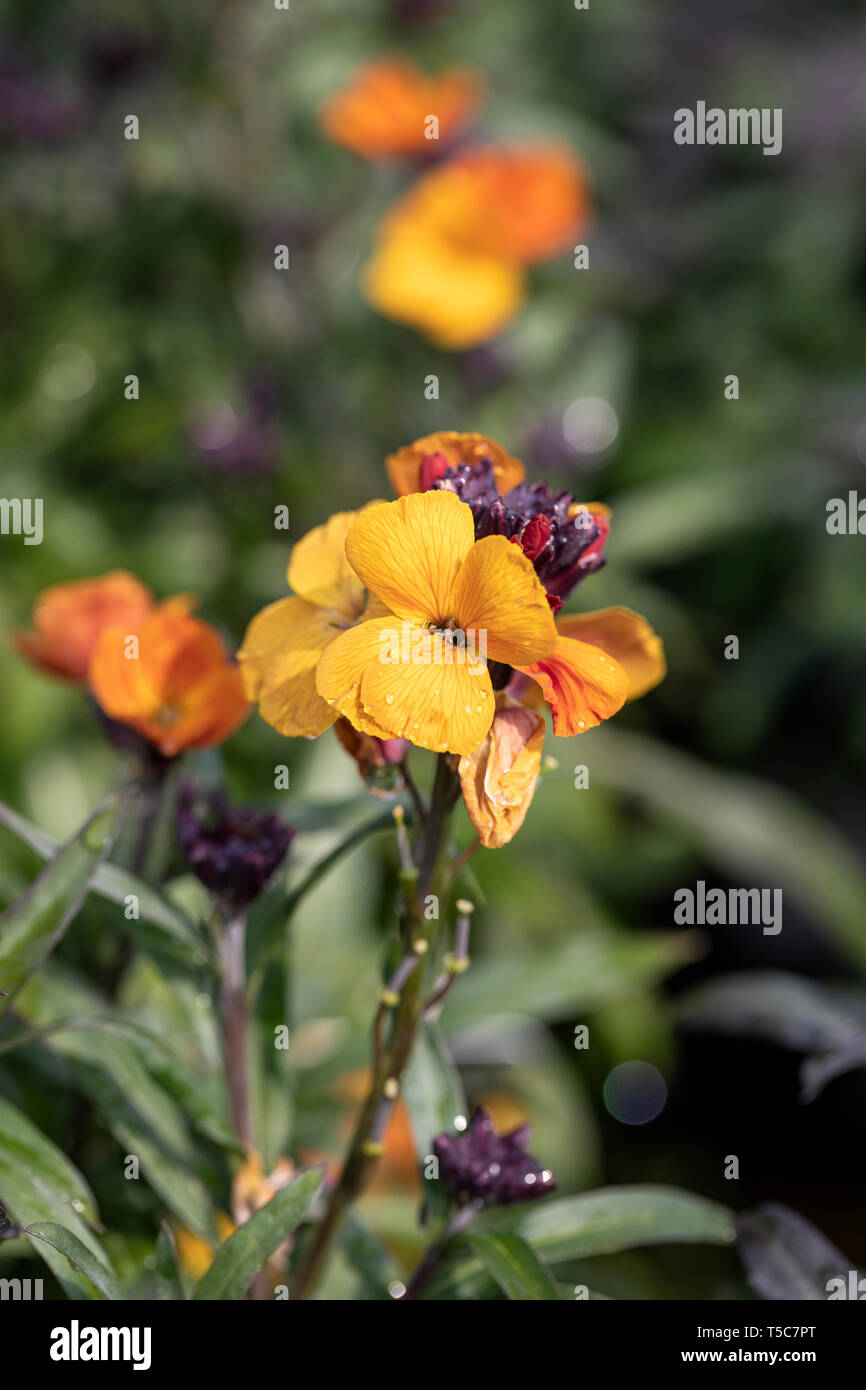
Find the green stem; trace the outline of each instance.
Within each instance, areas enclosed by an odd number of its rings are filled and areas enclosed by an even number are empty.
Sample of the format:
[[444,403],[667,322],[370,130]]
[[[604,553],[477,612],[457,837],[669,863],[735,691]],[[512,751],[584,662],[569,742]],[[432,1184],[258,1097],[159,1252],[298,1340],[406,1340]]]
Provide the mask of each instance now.
[[381,1056],[376,1055],[371,1089],[358,1118],[340,1178],[333,1189],[324,1214],[293,1283],[292,1300],[309,1298],[320,1278],[348,1210],[365,1189],[381,1155],[381,1136],[405,1066],[409,1059],[423,1013],[425,962],[433,955],[439,923],[438,916],[427,917],[423,908],[431,889],[439,889],[444,859],[447,853],[447,833],[451,812],[459,797],[459,782],[447,755],[439,755],[429,811],[416,839],[415,854],[418,876],[402,874],[406,934],[413,944],[423,943],[418,963],[403,986],[394,1014],[390,1039]]

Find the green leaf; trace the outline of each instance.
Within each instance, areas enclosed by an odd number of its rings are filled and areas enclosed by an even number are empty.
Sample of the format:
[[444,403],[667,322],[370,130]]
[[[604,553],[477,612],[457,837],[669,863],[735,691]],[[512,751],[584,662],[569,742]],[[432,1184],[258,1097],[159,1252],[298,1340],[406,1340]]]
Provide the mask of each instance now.
[[[206,951],[207,944],[192,921],[169,899],[125,869],[113,864],[98,863],[89,884],[89,889],[105,899],[124,907],[130,895],[138,899],[139,919],[124,920],[124,926],[134,934],[140,931],[142,924],[150,924],[174,945],[182,949],[186,958],[190,951]],[[19,838],[44,859],[51,860],[57,853],[60,843],[0,801],[0,823]]]
[[855,1288],[861,1276],[851,1260],[834,1246],[808,1221],[782,1204],[769,1203],[739,1217],[737,1221],[737,1243],[751,1286],[767,1300],[826,1301],[831,1290],[831,1280],[841,1280],[842,1296],[847,1297],[849,1272],[853,1272]]
[[721,976],[684,993],[677,999],[677,1017],[685,1026],[730,1034],[757,1037],[796,1051],[822,1051],[837,1047],[863,1034],[862,1022],[819,983],[784,972],[758,971]]
[[214,1261],[197,1285],[193,1294],[195,1300],[236,1301],[242,1299],[257,1273],[277,1248],[295,1229],[306,1216],[321,1185],[323,1175],[321,1168],[302,1173],[290,1184],[276,1193],[266,1205],[255,1212],[217,1251]]
[[[94,1212],[93,1199],[82,1177],[64,1155],[22,1115],[4,1101],[0,1110],[0,1202],[21,1229],[42,1221],[63,1225],[97,1258],[102,1258],[100,1247],[79,1213],[91,1216]],[[73,1271],[51,1244],[34,1241],[34,1248],[47,1264],[71,1298],[95,1297],[91,1283],[77,1271]]]
[[156,1300],[181,1301],[185,1299],[180,1273],[175,1239],[170,1227],[163,1220],[161,1224],[156,1246],[155,1293]]
[[725,1206],[677,1189],[660,1185],[612,1187],[585,1194],[546,1201],[525,1213],[519,1221],[519,1230],[536,1252],[552,1263],[645,1245],[687,1242],[694,1243],[731,1244],[735,1237],[733,1215]]
[[598,783],[644,799],[654,810],[681,827],[686,837],[699,844],[707,857],[740,883],[770,882],[798,899],[812,916],[815,925],[855,966],[866,970],[866,873],[852,846],[832,825],[809,809],[791,793],[751,777],[720,771],[672,748],[642,736],[608,728],[593,730],[593,775]]
[[[98,1106],[106,1127],[121,1144],[124,1153],[138,1157],[143,1176],[164,1202],[185,1224],[208,1240],[216,1240],[211,1199],[195,1172],[200,1160],[190,1135],[184,1112],[148,1072],[134,1044],[114,1030],[108,1046],[104,1028],[113,1022],[104,1018],[98,998],[78,982],[73,973],[53,966],[31,981],[16,1002],[16,1013],[41,1026],[48,1027],[68,1010],[82,1019],[75,1031],[58,1031],[43,1038],[43,1045],[66,1060],[76,1081]],[[93,1014],[93,1029],[86,1027],[87,1014]]]
[[637,987],[659,980],[695,957],[698,941],[696,933],[619,933],[601,929],[589,930],[551,949],[521,955],[520,959],[494,960],[473,966],[460,980],[443,1007],[442,1025],[448,1036],[478,1023],[487,1023],[492,1015],[522,1013],[544,1020],[554,1020],[577,1011],[592,1009],[632,993]]
[[427,1023],[419,1032],[404,1074],[402,1092],[408,1107],[419,1163],[432,1151],[432,1138],[444,1131],[452,1133],[456,1116],[467,1116],[467,1104],[459,1074],[437,1027]]
[[[686,1242],[727,1245],[735,1239],[734,1215],[725,1207],[677,1189],[661,1186],[622,1186],[546,1201],[528,1211],[517,1208],[507,1214],[499,1212],[480,1219],[486,1224],[481,1229],[518,1232],[544,1262],[551,1264],[648,1245]],[[489,1278],[483,1262],[478,1257],[453,1260],[431,1285],[431,1293],[461,1298],[481,1298],[489,1288]]]
[[[97,811],[70,840],[60,848],[21,897],[7,908],[0,918],[0,987],[12,997],[30,974],[40,967],[59,942],[81,907],[98,866],[110,851],[127,806],[127,798],[121,798],[108,808]],[[9,999],[1,1002],[8,1008]]]
[[63,1195],[65,1201],[75,1204],[75,1208],[87,1220],[93,1222],[98,1220],[95,1200],[84,1178],[61,1150],[51,1141],[23,1114],[4,1098],[0,1096],[0,1153],[10,1161],[24,1165],[32,1176]]
[[50,1221],[30,1223],[27,1233],[39,1242],[44,1242],[62,1254],[72,1267],[84,1275],[108,1301],[124,1301],[126,1296],[112,1271],[105,1265],[66,1227]]
[[467,1235],[465,1239],[509,1300],[559,1300],[558,1289],[547,1269],[539,1260],[529,1244],[520,1236],[514,1233],[474,1232]]

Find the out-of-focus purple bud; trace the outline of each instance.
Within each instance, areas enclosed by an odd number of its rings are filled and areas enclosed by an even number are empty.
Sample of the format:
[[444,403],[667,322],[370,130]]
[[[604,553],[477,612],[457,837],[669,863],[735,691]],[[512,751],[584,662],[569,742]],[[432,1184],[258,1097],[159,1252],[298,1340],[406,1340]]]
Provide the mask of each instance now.
[[193,872],[226,906],[235,909],[248,906],[262,891],[284,858],[296,831],[284,823],[276,813],[249,806],[232,806],[221,792],[202,792],[189,782],[182,787],[178,803],[178,829],[180,841]]
[[556,1183],[551,1171],[542,1168],[536,1159],[526,1151],[531,1126],[523,1125],[506,1134],[496,1134],[490,1115],[479,1106],[463,1133],[438,1135],[433,1141],[433,1151],[439,1163],[439,1177],[457,1202],[464,1205],[472,1202],[486,1205],[508,1205],[540,1197],[556,1189]]

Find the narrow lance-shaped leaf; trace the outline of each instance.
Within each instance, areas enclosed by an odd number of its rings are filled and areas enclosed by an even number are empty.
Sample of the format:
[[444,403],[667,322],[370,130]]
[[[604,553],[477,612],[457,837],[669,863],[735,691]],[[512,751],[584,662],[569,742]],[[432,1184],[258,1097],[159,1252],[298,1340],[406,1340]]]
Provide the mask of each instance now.
[[[724,1206],[680,1190],[663,1186],[622,1186],[546,1201],[527,1211],[519,1207],[480,1217],[480,1229],[518,1232],[546,1265],[648,1245],[687,1242],[691,1243],[732,1244],[735,1238],[734,1215]],[[478,1256],[455,1259],[433,1282],[430,1292],[466,1298],[483,1296],[489,1285],[489,1274]]]
[[24,982],[50,955],[76,916],[87,894],[94,873],[110,852],[128,804],[128,797],[122,796],[105,809],[98,810],[66,844],[62,846],[21,897],[9,906],[0,919],[0,986],[10,997],[0,1002],[0,1009],[6,1007]]
[[163,1221],[158,1235],[155,1256],[155,1296],[157,1300],[181,1301],[185,1298],[180,1275],[178,1257],[175,1239],[170,1227]]
[[[114,864],[101,863],[96,866],[89,885],[91,891],[108,900],[123,906],[131,896],[137,900],[139,917],[125,922],[125,926],[133,933],[140,931],[143,924],[150,924],[172,945],[187,953],[193,950],[206,952],[207,942],[184,912],[162,894],[130,872]],[[52,861],[60,848],[60,843],[0,801],[0,823],[47,861]]]
[[218,1250],[213,1262],[196,1287],[192,1297],[196,1300],[238,1301],[242,1298],[258,1272],[273,1253],[306,1216],[321,1185],[323,1174],[320,1168],[301,1174],[285,1188],[277,1192],[266,1205],[255,1212]]
[[467,1235],[465,1239],[509,1300],[554,1300],[559,1301],[558,1289],[550,1274],[529,1245],[522,1237],[514,1233],[474,1232]]
[[737,1221],[737,1243],[750,1283],[757,1293],[769,1300],[824,1301],[832,1297],[845,1298],[850,1297],[849,1280],[857,1288],[861,1274],[849,1259],[827,1240],[819,1230],[797,1213],[781,1204],[769,1203],[739,1217]]
[[72,1267],[84,1275],[107,1301],[122,1301],[127,1298],[115,1275],[71,1232],[63,1226],[52,1221],[32,1223],[26,1232],[39,1242],[45,1242],[63,1255]]

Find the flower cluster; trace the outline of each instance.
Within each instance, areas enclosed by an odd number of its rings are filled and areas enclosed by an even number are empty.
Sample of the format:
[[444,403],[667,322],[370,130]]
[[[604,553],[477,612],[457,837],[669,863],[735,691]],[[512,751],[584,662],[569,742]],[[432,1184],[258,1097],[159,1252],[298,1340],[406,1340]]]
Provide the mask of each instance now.
[[[415,328],[435,344],[446,349],[468,349],[498,334],[520,308],[525,295],[525,271],[530,265],[553,258],[568,248],[587,221],[588,197],[584,173],[571,152],[555,143],[510,146],[476,145],[457,150],[418,179],[382,220],[373,256],[362,274],[364,292],[382,314]],[[432,81],[406,61],[385,59],[367,65],[350,85],[327,102],[320,113],[324,129],[334,140],[371,159],[422,155],[452,144],[479,102],[480,82],[470,73],[452,70]]]
[[232,806],[222,792],[199,793],[190,782],[183,786],[178,802],[178,830],[180,843],[192,869],[201,882],[231,910],[246,907],[259,896],[284,858],[295,833],[276,813],[261,810],[253,806]]
[[531,1127],[525,1124],[506,1134],[496,1134],[491,1116],[480,1106],[474,1113],[465,1131],[453,1135],[441,1134],[433,1139],[433,1152],[439,1164],[439,1177],[458,1204],[511,1205],[541,1197],[555,1190],[557,1185],[551,1172],[543,1168],[527,1150]]
[[[400,740],[457,758],[464,801],[483,845],[495,847],[508,841],[522,822],[540,772],[544,704],[551,712],[554,734],[571,737],[595,726],[662,679],[665,670],[661,643],[643,619],[624,608],[553,617],[578,582],[601,567],[609,522],[608,509],[525,483],[523,465],[486,437],[449,432],[424,438],[391,456],[386,465],[399,498],[335,516],[296,544],[287,571],[295,595],[275,601],[251,622],[239,654],[246,691],[267,721],[285,735],[316,737],[340,719],[381,748]],[[468,659],[467,634],[484,633],[483,658]]]

